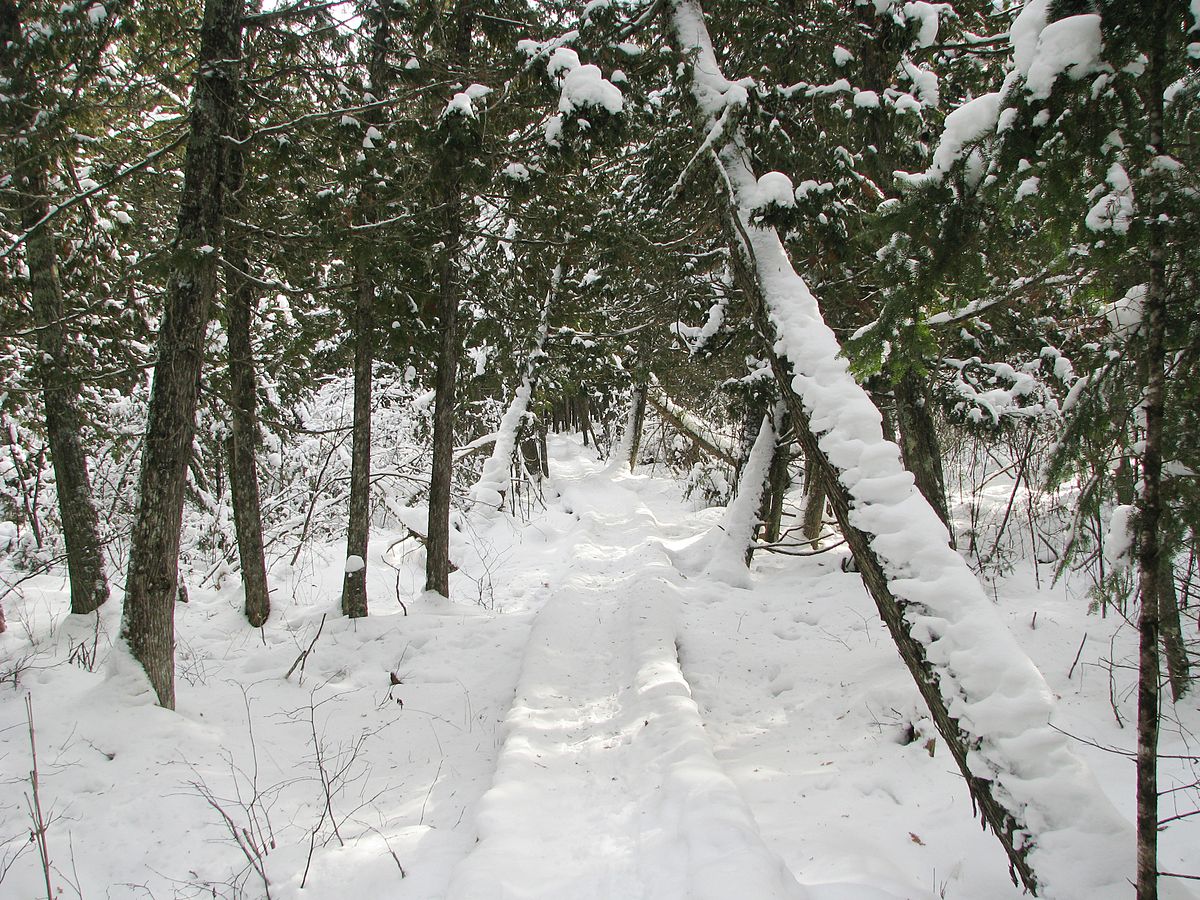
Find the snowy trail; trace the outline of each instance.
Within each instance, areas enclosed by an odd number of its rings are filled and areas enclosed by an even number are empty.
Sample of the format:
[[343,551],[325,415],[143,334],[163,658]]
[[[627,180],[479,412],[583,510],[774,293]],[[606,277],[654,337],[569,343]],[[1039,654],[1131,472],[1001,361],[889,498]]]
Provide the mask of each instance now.
[[723,900],[737,896],[768,900],[799,900],[807,895],[779,859],[764,845],[748,805],[718,763],[677,658],[676,633],[680,595],[689,589],[655,538],[669,529],[629,486],[642,479],[610,475],[583,461],[578,475],[561,483],[564,501],[578,510],[580,525],[570,576],[555,589],[533,624],[492,787],[480,802],[476,823],[479,842],[456,870],[449,891],[449,900],[494,900],[538,898],[584,900]]

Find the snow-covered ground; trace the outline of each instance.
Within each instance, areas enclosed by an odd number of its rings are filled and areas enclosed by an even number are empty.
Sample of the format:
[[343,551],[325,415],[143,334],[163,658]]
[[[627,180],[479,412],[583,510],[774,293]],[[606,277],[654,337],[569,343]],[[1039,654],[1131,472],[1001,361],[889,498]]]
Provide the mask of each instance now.
[[[682,574],[672,562],[721,517],[721,510],[697,510],[668,478],[613,472],[568,437],[552,442],[553,471],[545,509],[525,524],[500,515],[468,524],[455,536],[454,602],[419,595],[424,558],[402,531],[373,533],[369,570],[372,616],[352,623],[336,614],[343,564],[340,547],[325,547],[273,571],[275,612],[261,633],[244,627],[236,578],[214,591],[192,586],[190,603],[178,606],[178,713],[160,710],[135,667],[112,649],[120,614],[115,601],[97,617],[68,617],[64,577],[41,576],[5,600],[10,627],[0,642],[0,898],[45,896],[45,879],[31,832],[27,695],[35,717],[39,791],[55,896],[124,898],[255,897],[336,898],[635,900],[811,898],[815,900],[1003,900],[1018,897],[997,842],[979,828],[953,762],[923,717],[917,694],[856,575],[842,572],[840,550],[809,558],[756,558],[749,588]],[[1113,617],[1087,616],[1087,601],[1067,586],[1037,588],[1031,571],[1019,568],[994,589],[996,606],[1059,697],[1056,725],[1071,734],[1121,811],[1133,814],[1133,763],[1108,749],[1132,747],[1134,633]],[[1163,832],[1162,869],[1200,874],[1194,818]],[[1164,761],[1163,788],[1196,780],[1185,762]],[[1168,727],[1162,753],[1192,756],[1196,747]],[[1194,734],[1200,719],[1192,699],[1178,712]],[[303,669],[284,675],[311,644]]]

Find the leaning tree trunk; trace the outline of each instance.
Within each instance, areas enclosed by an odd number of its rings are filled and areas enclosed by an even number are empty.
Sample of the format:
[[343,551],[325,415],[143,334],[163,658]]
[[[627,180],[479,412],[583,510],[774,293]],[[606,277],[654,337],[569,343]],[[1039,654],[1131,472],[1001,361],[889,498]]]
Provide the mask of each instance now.
[[[449,597],[450,552],[450,533],[449,520],[453,473],[454,415],[457,369],[461,350],[458,332],[458,317],[462,288],[458,257],[460,253],[464,230],[462,199],[464,152],[462,147],[446,147],[442,151],[434,168],[440,202],[441,243],[437,308],[441,340],[438,351],[434,401],[432,458],[426,550],[426,590]],[[470,48],[474,17],[472,0],[459,0],[455,6],[450,55],[459,74],[464,73],[470,62]]]
[[[717,172],[713,179],[733,250],[734,277],[754,310],[808,464],[817,466],[836,516],[869,591],[983,819],[1002,845],[1013,873],[1032,893],[1045,883],[1051,896],[1084,889],[1092,898],[1117,898],[1125,891],[1128,827],[1062,735],[1047,724],[1053,709],[1047,684],[1004,626],[969,567],[947,543],[944,526],[902,466],[896,446],[884,440],[878,411],[852,375],[810,289],[796,273],[775,228],[753,224],[759,189],[740,120],[750,99],[744,86],[724,78],[697,0],[669,0],[666,6],[697,114],[697,121]],[[1086,841],[1079,830],[1082,815],[1087,821]]]
[[221,244],[225,156],[222,136],[232,134],[239,74],[243,0],[207,0],[200,32],[200,46],[176,235],[173,241],[166,301],[157,344],[157,354],[139,482],[139,505],[131,539],[122,634],[135,658],[144,668],[162,706],[174,709],[174,610],[181,523],[188,465],[191,457],[204,348],[204,338],[216,285],[216,250]]
[[101,549],[98,524],[81,436],[80,381],[71,358],[64,328],[65,307],[58,267],[57,236],[47,219],[50,213],[49,178],[50,155],[37,137],[36,105],[32,100],[34,77],[18,57],[23,47],[18,10],[13,0],[3,0],[0,4],[0,67],[8,84],[8,93],[25,101],[31,115],[19,125],[26,138],[12,180],[25,240],[31,304],[37,331],[37,371],[42,388],[47,438],[50,448],[67,557],[72,614],[90,613],[108,600],[109,591]]
[[[524,365],[521,381],[497,429],[492,450],[470,494],[472,502],[488,510],[500,510],[512,486],[511,469],[519,446],[527,467],[531,461],[531,455],[527,448],[528,441],[522,440],[522,435],[527,429],[527,417],[536,389],[539,369],[545,358],[545,347],[548,336],[550,307],[556,293],[561,269],[556,266],[550,287],[541,308],[537,333]],[[532,451],[532,469],[541,474],[542,464],[537,460],[536,444]]]
[[[257,466],[259,431],[257,412],[257,383],[251,334],[256,295],[248,273],[247,234],[238,227],[229,237],[222,256],[227,264],[225,274],[226,293],[225,300],[231,427],[228,443],[229,477],[244,596],[244,612],[252,627],[260,627],[267,621],[270,611]],[[244,151],[242,142],[229,142],[226,178],[230,214],[236,218],[243,208],[239,195],[244,183]],[[239,107],[240,126],[237,134],[244,139],[248,133],[245,104]]]

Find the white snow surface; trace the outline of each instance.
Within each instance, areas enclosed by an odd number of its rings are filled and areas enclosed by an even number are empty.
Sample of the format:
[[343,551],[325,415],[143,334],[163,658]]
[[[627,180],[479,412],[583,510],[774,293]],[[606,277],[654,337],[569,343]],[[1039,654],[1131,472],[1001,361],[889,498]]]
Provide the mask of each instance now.
[[449,900],[613,900],[617,898],[802,900],[808,896],[777,855],[766,847],[749,806],[719,762],[677,657],[680,579],[661,545],[630,520],[647,514],[640,497],[616,479],[602,495],[588,494],[588,508],[573,502],[590,537],[573,570],[538,613],[527,644],[515,698],[503,725],[504,739],[493,784],[477,808],[478,843],[456,871],[447,896]]
[[[824,322],[816,299],[795,271],[774,229],[754,227],[751,218],[757,183],[746,151],[736,138],[718,153],[778,339],[775,350],[794,366],[793,388],[804,406],[821,447],[851,498],[851,521],[866,534],[895,596],[905,607],[905,618],[933,667],[949,712],[980,745],[968,760],[973,773],[993,781],[993,794],[1022,824],[1044,895],[1055,899],[1127,897],[1133,842],[1130,824],[1117,813],[1066,737],[1052,727],[1053,695],[1042,676],[1002,624],[980,584],[961,557],[948,546],[946,529],[903,468],[898,448],[883,438],[880,413],[851,375],[835,335]],[[671,9],[680,46],[694,53],[692,94],[710,122],[720,116],[725,83],[699,7],[690,0],[676,0]],[[960,144],[995,123],[999,94],[980,98],[947,117],[947,132],[956,130],[949,119],[960,115]]]
[[[344,557],[339,544],[315,545],[289,567],[290,550],[271,560],[272,616],[261,631],[245,627],[238,579],[189,584],[192,602],[178,606],[178,713],[157,708],[139,668],[115,648],[120,596],[94,616],[68,616],[65,572],[38,575],[4,598],[11,628],[0,637],[0,672],[23,668],[0,692],[0,863],[17,856],[0,887],[2,898],[33,898],[45,893],[24,802],[30,765],[25,696],[35,708],[41,802],[55,814],[47,834],[55,890],[109,898],[262,897],[265,892],[217,812],[200,798],[196,785],[207,785],[237,826],[253,827],[244,809],[259,788],[258,836],[271,827],[263,864],[276,900],[543,898],[558,900],[678,900],[783,897],[822,900],[1020,900],[995,840],[974,823],[970,802],[857,575],[841,571],[842,550],[807,559],[758,554],[747,589],[679,573],[668,559],[723,519],[721,508],[697,509],[672,479],[611,470],[571,437],[551,436],[547,506],[526,523],[499,515],[452,530],[451,601],[423,594],[424,551],[393,518],[373,531],[367,562],[371,616],[351,622],[337,613]],[[1086,616],[1086,586],[1036,587],[1032,570],[1023,567],[996,586],[996,610],[1061,694],[1056,724],[1102,746],[1129,746],[1109,707],[1109,657],[1120,713],[1134,715],[1128,660],[1137,658],[1136,635],[1118,621]],[[1117,754],[1079,744],[1127,818],[1133,814],[1133,767]],[[310,837],[325,808],[314,747],[320,746],[329,772],[347,767],[331,798],[344,844],[322,826],[309,862]],[[1161,835],[1163,868],[1194,872],[1200,861],[1191,833],[1174,825]],[[1188,769],[1166,757],[1160,770],[1164,789],[1190,781]],[[999,477],[984,500],[998,519],[1013,485]],[[1088,870],[1097,856],[1060,893],[1091,898]],[[1166,731],[1162,753],[1188,753],[1183,737]],[[401,523],[421,526],[423,509],[394,509]],[[303,674],[283,675],[311,644]],[[94,645],[94,666],[68,661]],[[1179,708],[1189,729],[1200,727],[1194,709]],[[1066,669],[1087,633],[1073,677]]]

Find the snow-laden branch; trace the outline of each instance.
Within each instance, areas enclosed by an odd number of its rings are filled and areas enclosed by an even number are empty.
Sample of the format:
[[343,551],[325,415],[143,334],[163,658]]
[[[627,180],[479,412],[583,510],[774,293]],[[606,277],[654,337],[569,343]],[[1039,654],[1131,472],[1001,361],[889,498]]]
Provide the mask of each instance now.
[[[794,269],[775,229],[756,227],[751,220],[758,186],[742,136],[736,134],[714,155],[732,228],[740,238],[744,280],[774,334],[774,354],[791,387],[791,401],[806,447],[827,470],[832,499],[870,590],[985,819],[1003,845],[1012,866],[1028,888],[1053,898],[1082,897],[1109,900],[1127,896],[1134,846],[1132,829],[1107,799],[1092,774],[1050,722],[1055,708],[1048,685],[1001,621],[970,568],[949,545],[945,527],[904,469],[897,446],[883,438],[880,414],[851,373],[811,291]],[[691,90],[705,132],[723,117],[732,83],[721,72],[698,2],[674,0],[669,10],[676,43],[690,61]]]

